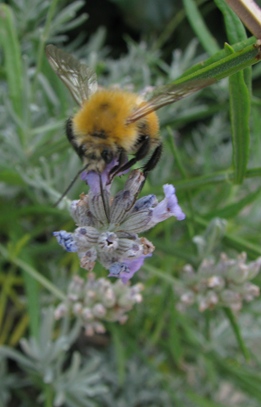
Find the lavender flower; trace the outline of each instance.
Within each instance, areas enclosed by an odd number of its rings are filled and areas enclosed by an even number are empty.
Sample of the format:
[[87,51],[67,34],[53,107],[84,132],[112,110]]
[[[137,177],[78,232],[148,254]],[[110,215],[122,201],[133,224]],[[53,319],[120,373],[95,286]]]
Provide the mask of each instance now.
[[246,263],[247,258],[246,253],[239,254],[236,259],[228,258],[226,254],[222,253],[218,262],[207,259],[203,260],[196,272],[191,265],[186,265],[183,270],[180,281],[174,286],[174,291],[179,297],[178,309],[183,310],[196,303],[201,313],[207,309],[213,309],[219,306],[229,307],[234,311],[239,311],[242,307],[244,301],[249,302],[259,295],[259,287],[249,282],[259,273],[261,266],[261,257],[250,263]]
[[59,304],[55,310],[55,315],[56,319],[60,319],[66,315],[71,314],[80,319],[82,325],[85,329],[85,334],[90,337],[96,333],[104,333],[106,330],[104,325],[104,321],[117,322],[124,324],[128,318],[127,313],[132,309],[134,305],[142,301],[141,291],[143,290],[143,285],[139,283],[131,287],[127,284],[124,285],[120,280],[113,284],[106,279],[102,278],[96,280],[94,273],[89,273],[87,282],[78,276],[74,276],[68,288],[67,300]]
[[148,230],[160,222],[174,215],[179,221],[185,218],[176,198],[174,186],[165,184],[164,189],[165,198],[159,202],[154,194],[136,200],[145,180],[143,173],[138,170],[132,170],[123,188],[113,198],[110,193],[111,184],[109,181],[108,168],[100,175],[94,172],[83,173],[82,178],[91,186],[88,195],[82,195],[80,199],[71,203],[71,214],[78,226],[72,234],[65,231],[53,232],[58,242],[66,251],[77,252],[82,267],[90,272],[98,260],[109,272],[109,276],[120,278],[124,284],[140,269],[146,257],[151,256],[154,250],[153,244],[144,237],[139,237],[138,233]]

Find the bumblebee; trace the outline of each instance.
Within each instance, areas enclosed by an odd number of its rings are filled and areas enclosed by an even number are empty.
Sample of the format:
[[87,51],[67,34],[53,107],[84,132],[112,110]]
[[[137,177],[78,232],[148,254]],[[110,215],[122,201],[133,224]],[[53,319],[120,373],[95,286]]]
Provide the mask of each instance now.
[[[80,108],[76,114],[68,119],[66,123],[66,134],[69,141],[78,155],[84,162],[86,170],[101,173],[114,159],[118,164],[112,169],[112,175],[126,170],[133,166],[136,162],[150,156],[143,168],[144,176],[153,169],[159,161],[162,149],[162,144],[159,132],[159,122],[155,110],[172,103],[210,84],[209,80],[191,81],[185,86],[172,84],[160,87],[154,92],[150,98],[146,101],[137,94],[117,89],[98,89],[96,74],[86,65],[81,63],[71,55],[53,45],[46,45],[46,55],[52,68],[69,90]],[[133,155],[132,159],[128,159],[128,155]]]

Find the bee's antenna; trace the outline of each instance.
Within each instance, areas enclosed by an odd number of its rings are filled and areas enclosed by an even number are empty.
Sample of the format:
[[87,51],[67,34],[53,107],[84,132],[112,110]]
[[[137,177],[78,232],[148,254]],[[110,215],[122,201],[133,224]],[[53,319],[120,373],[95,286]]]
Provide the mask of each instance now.
[[66,195],[73,185],[79,176],[88,166],[88,164],[86,164],[82,169],[77,172],[75,176],[66,189],[61,196],[57,202],[55,202],[53,206],[56,207]]

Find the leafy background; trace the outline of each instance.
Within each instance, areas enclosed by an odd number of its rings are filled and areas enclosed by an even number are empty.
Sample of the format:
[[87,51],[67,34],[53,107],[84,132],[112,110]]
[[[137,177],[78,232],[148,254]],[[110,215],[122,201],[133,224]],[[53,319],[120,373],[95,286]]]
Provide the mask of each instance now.
[[[244,75],[249,91],[252,79],[252,95],[241,92],[242,72],[229,83],[226,79],[159,112],[164,147],[163,158],[146,183],[142,194],[154,193],[161,198],[163,183],[175,184],[179,201],[188,218],[180,224],[170,219],[145,234],[157,246],[154,254],[135,277],[133,283],[144,283],[143,302],[133,309],[126,324],[106,323],[107,334],[85,337],[76,320],[66,318],[58,324],[53,319],[53,308],[63,299],[72,276],[78,274],[84,277],[76,255],[63,252],[51,234],[56,229],[73,230],[74,226],[65,203],[58,208],[52,206],[81,165],[64,136],[64,121],[76,109],[69,93],[51,70],[44,55],[45,43],[55,43],[83,60],[97,71],[100,85],[108,86],[114,84],[140,91],[147,86],[166,84],[177,78],[194,65],[216,54],[226,40],[231,44],[245,40],[248,35],[239,21],[231,16],[223,1],[132,1],[122,0],[85,2],[14,0],[0,6],[0,88],[0,132],[1,142],[0,157],[1,287],[0,310],[0,406],[120,406],[259,406],[261,401],[260,352],[261,321],[259,299],[246,305],[235,315],[221,308],[201,314],[195,305],[182,314],[176,306],[179,299],[172,289],[182,276],[182,269],[187,262],[196,268],[207,255],[217,259],[222,251],[234,258],[244,250],[251,261],[261,256],[260,241],[260,163],[261,149],[260,82],[261,64],[246,69]],[[76,199],[85,187],[77,182],[68,196]],[[195,236],[203,236],[204,250],[199,250]],[[105,277],[105,272],[98,266],[95,270],[98,277]],[[254,283],[260,287],[260,276],[256,276]]]

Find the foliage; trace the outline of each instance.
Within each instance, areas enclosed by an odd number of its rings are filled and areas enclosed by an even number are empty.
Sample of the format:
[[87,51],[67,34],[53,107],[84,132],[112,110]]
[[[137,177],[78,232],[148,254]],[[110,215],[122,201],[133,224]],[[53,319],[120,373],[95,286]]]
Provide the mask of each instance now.
[[[128,51],[113,60],[105,29],[101,27],[90,37],[84,30],[86,18],[81,0],[71,2],[51,0],[11,0],[8,5],[0,4],[0,189],[1,257],[0,286],[0,406],[120,406],[183,406],[188,407],[259,406],[261,402],[260,353],[261,320],[259,298],[245,304],[234,312],[228,307],[200,312],[195,304],[180,312],[177,289],[184,276],[181,272],[187,263],[195,272],[205,263],[210,269],[222,253],[243,271],[240,253],[245,252],[250,265],[261,255],[260,242],[260,154],[260,85],[261,64],[252,65],[257,59],[253,38],[247,38],[244,27],[223,0],[212,2],[184,0],[182,5],[165,0],[161,3],[162,13],[157,13],[157,1],[143,3],[113,0],[121,11],[123,20],[139,31],[140,40],[136,42],[125,35]],[[128,315],[128,321],[123,326],[108,319],[103,323],[107,333],[87,338],[81,330],[76,313],[57,322],[53,320],[54,308],[65,301],[69,285],[75,274],[86,280],[86,272],[80,268],[77,254],[63,252],[52,235],[55,230],[73,231],[74,225],[68,212],[69,199],[78,199],[80,192],[87,192],[85,184],[76,183],[58,208],[52,206],[81,166],[64,137],[64,120],[74,112],[75,107],[68,91],[49,68],[44,52],[45,43],[54,43],[83,60],[97,72],[100,86],[114,85],[140,92],[151,86],[159,86],[176,81],[185,82],[189,78],[210,78],[211,86],[159,111],[164,150],[162,159],[145,183],[142,195],[154,194],[161,202],[163,184],[174,184],[179,203],[186,214],[186,220],[174,224],[171,218],[151,229],[145,236],[155,244],[155,251],[135,276],[133,284],[143,282],[143,303],[136,304]],[[97,281],[108,273],[97,265],[94,270]],[[257,294],[261,281],[258,274],[253,280]],[[116,181],[115,191],[121,190],[125,177]],[[226,28],[215,27],[216,18]],[[217,227],[213,228],[213,219],[217,219]]]

